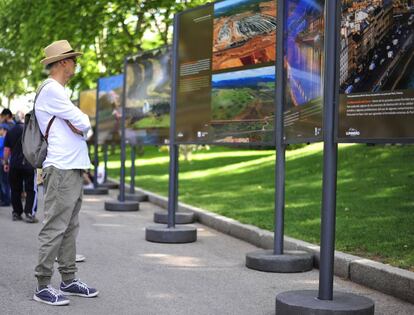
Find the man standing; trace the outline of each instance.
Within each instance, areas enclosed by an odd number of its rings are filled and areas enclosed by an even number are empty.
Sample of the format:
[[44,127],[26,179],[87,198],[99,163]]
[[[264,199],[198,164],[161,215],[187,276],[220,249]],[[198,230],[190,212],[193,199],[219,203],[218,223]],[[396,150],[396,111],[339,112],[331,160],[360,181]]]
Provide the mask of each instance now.
[[6,123],[1,123],[0,126],[0,159],[1,163],[0,170],[0,206],[10,206],[10,187],[9,182],[8,175],[4,170],[4,166],[5,162],[4,157],[4,140],[8,130],[9,130],[9,125],[5,124]]
[[14,125],[15,123],[13,119],[13,115],[10,109],[6,108],[5,109],[4,108],[0,114],[0,118],[2,122],[3,123],[7,124],[9,128],[7,129],[11,129]]
[[[0,119],[4,128],[4,133],[5,133],[9,130],[14,127],[15,123],[12,112],[8,108],[4,108],[0,114]],[[8,175],[4,173],[4,166],[1,167],[3,175],[2,180],[2,187],[4,199],[1,205],[4,206],[9,206],[10,204],[10,188],[9,177]]]
[[[68,41],[60,40],[53,43],[44,49],[46,58],[41,61],[49,72],[49,78],[42,85],[38,91],[38,97],[34,106],[35,114],[41,131],[44,135],[49,122],[54,116],[55,118],[49,130],[47,155],[43,165],[43,176],[45,217],[43,226],[39,234],[40,247],[38,264],[34,270],[38,281],[38,286],[34,295],[34,300],[51,305],[65,305],[70,303],[65,295],[75,295],[85,297],[94,297],[98,295],[98,291],[75,278],[76,266],[76,239],[79,228],[79,220],[78,216],[82,201],[83,189],[83,171],[90,168],[90,162],[86,142],[87,134],[91,127],[88,116],[72,103],[66,93],[64,87],[75,73],[76,63],[76,57],[83,54],[73,50]],[[55,257],[57,257],[62,280],[59,291],[50,285]]]
[[11,201],[13,210],[12,217],[13,221],[22,220],[21,216],[23,212],[23,207],[21,198],[23,190],[23,184],[26,194],[26,198],[24,210],[25,216],[25,221],[28,223],[34,223],[38,222],[35,216],[37,209],[37,189],[35,171],[31,165],[25,161],[22,149],[21,139],[24,126],[24,115],[22,112],[18,111],[15,116],[16,125],[7,132],[4,142],[4,157],[3,164],[4,172],[9,174],[9,179],[11,191]]

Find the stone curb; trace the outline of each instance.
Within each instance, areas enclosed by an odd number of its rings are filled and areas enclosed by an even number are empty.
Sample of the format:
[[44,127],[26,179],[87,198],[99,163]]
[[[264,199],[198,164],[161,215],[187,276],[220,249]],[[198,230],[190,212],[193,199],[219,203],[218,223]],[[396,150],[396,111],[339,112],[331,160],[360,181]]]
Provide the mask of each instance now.
[[[334,271],[335,275],[407,301],[414,304],[414,272],[412,272],[338,251],[335,251],[334,266]],[[273,248],[273,233],[248,224],[243,224],[233,219],[222,216],[197,207],[192,206],[179,202],[178,211],[189,212],[193,212],[196,220],[203,224],[221,232],[232,236],[264,249],[269,249]],[[316,245],[300,240],[285,236],[284,239],[284,248],[287,250],[303,250],[312,253],[314,256],[315,269],[319,267],[320,246]],[[136,188],[137,191],[148,195],[150,202],[159,206],[165,209],[168,207],[168,199],[152,192],[144,190],[140,188]]]
[[354,282],[361,284],[409,302],[414,303],[414,273],[403,269],[397,268],[367,259],[359,258],[351,262],[350,271],[350,279]]

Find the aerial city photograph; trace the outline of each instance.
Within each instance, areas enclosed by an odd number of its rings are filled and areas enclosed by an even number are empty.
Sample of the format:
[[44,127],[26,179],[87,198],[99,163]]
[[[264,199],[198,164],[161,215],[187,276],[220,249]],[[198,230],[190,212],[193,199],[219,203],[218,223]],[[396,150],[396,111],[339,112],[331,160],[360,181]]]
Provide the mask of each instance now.
[[414,76],[413,72],[414,60],[414,13],[413,0],[375,0],[355,1],[343,0],[342,5],[341,33],[340,68],[340,79],[341,93],[347,94],[352,93],[402,90],[414,87]]

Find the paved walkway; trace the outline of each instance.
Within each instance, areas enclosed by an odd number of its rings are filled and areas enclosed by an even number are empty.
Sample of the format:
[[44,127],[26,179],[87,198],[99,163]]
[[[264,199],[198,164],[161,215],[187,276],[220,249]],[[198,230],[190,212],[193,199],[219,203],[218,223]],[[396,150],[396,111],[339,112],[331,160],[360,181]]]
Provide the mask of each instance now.
[[[37,254],[37,234],[41,224],[27,224],[23,222],[11,222],[11,208],[0,208],[0,313],[13,315],[22,314],[152,314],[197,315],[232,314],[237,315],[274,314],[276,294],[285,291],[298,289],[318,289],[318,270],[299,274],[272,274],[259,272],[247,269],[244,265],[244,254],[257,249],[251,245],[197,224],[198,232],[198,241],[192,244],[170,245],[145,242],[144,228],[152,223],[152,216],[157,207],[149,203],[142,203],[140,212],[126,213],[106,212],[103,207],[103,202],[112,198],[85,196],[85,200],[81,213],[81,230],[78,241],[78,253],[86,255],[86,261],[79,264],[79,278],[100,290],[99,298],[89,299],[72,297],[70,306],[55,307],[33,302],[32,297],[36,282],[33,275]],[[376,314],[414,314],[414,305],[408,303],[350,282],[335,278],[335,290],[346,291],[364,295],[376,301]],[[59,283],[59,275],[55,274],[52,281],[56,287]],[[43,217],[43,210],[39,209],[39,218]]]

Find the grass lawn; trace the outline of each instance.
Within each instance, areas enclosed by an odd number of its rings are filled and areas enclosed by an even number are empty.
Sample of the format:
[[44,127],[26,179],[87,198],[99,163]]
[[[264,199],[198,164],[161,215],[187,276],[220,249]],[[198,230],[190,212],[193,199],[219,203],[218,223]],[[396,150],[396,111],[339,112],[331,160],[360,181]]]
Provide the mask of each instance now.
[[[414,169],[411,164],[414,159],[414,146],[370,146],[369,145],[340,145],[338,159],[337,216],[336,227],[336,249],[369,258],[414,271]],[[274,222],[274,173],[275,155],[273,151],[259,151],[218,147],[213,147],[208,150],[200,150],[193,153],[189,161],[180,160],[179,191],[179,200],[235,219],[241,222],[255,225],[268,230],[273,230]],[[292,237],[319,244],[322,176],[322,144],[313,144],[300,149],[287,151],[286,186],[285,234]],[[136,185],[167,197],[168,187],[168,154],[165,150],[161,152],[156,147],[145,147],[145,154],[136,160]],[[109,176],[119,179],[119,151],[109,157]],[[129,174],[130,161],[127,161],[127,174]]]

